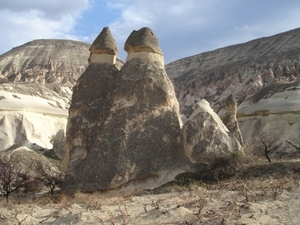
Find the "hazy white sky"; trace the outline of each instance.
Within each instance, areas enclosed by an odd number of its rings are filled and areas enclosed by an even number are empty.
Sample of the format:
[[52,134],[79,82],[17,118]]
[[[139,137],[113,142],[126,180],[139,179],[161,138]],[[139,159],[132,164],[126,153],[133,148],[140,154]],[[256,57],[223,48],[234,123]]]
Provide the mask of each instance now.
[[34,39],[48,39],[52,38],[77,40],[92,43],[103,27],[109,26],[119,46],[119,55],[122,59],[126,59],[126,53],[123,49],[124,43],[131,32],[146,26],[152,29],[156,33],[165,56],[165,62],[168,63],[174,60],[212,50],[230,45],[248,41],[256,38],[268,36],[300,27],[300,0],[295,0],[0,0],[0,28],[1,32],[0,45],[0,54],[7,52],[12,48],[25,43]]

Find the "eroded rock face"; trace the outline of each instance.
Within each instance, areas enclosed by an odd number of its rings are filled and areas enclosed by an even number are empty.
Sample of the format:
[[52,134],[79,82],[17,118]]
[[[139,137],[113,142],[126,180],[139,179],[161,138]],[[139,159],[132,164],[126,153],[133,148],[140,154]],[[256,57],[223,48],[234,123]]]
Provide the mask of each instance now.
[[300,44],[299,40],[300,32],[300,28],[275,35],[254,40],[244,43],[230,46],[203,53],[175,61],[166,65],[167,74],[174,80],[175,89],[180,105],[181,112],[188,116],[192,113],[192,106],[201,99],[206,99],[217,113],[224,105],[225,101],[230,94],[233,94],[239,104],[256,93],[263,87],[275,82],[293,82],[300,74],[300,62],[299,58]]
[[240,130],[237,118],[236,116],[237,112],[237,102],[233,95],[231,94],[226,100],[224,109],[225,113],[221,116],[221,118],[224,124],[233,135],[234,135],[241,145],[243,145],[243,139]]
[[182,130],[183,134],[183,138],[184,148],[186,154],[192,163],[207,163],[209,158],[215,158],[229,155],[232,153],[243,153],[243,150],[240,144],[232,134],[228,130],[219,117],[211,108],[208,102],[203,99],[194,106],[195,108],[192,114],[188,120],[184,125]]
[[38,84],[0,84],[0,152],[14,144],[16,144],[26,140],[38,144],[44,148],[51,149],[52,147],[52,140],[60,129],[65,129],[67,122],[69,102],[71,91],[68,87],[47,85],[43,86]]
[[[81,175],[87,177],[91,174],[99,173],[99,171],[94,171],[92,163],[85,159],[86,156],[92,154],[93,149],[97,147],[96,141],[101,138],[101,131],[105,121],[106,121],[112,104],[115,91],[119,84],[119,71],[115,66],[105,63],[91,63],[75,85],[72,97],[72,103],[69,110],[69,115],[66,136],[66,154],[64,158],[63,167],[65,171],[69,168],[66,180],[66,185],[72,184],[71,177],[75,176],[78,179],[82,179]],[[91,166],[89,171],[81,171],[80,166]],[[81,181],[76,181],[74,181],[74,185]],[[87,165],[83,164],[87,161]],[[77,164],[81,162],[78,166]]]
[[[91,46],[90,44],[77,41],[67,40],[41,39],[39,40],[34,40],[23,45],[16,47],[4,54],[0,55],[0,83],[18,83],[20,82],[46,84],[62,84],[65,86],[73,87],[80,75],[84,72],[88,65],[88,59],[90,54],[89,49]],[[119,58],[116,59],[116,63],[120,68],[124,62]],[[98,45],[92,48],[92,52],[98,52]],[[106,52],[110,53],[116,50],[108,48]]]
[[115,189],[121,187],[125,188],[132,185],[136,188],[145,188],[154,187],[174,179],[177,174],[184,171],[181,166],[185,156],[180,144],[180,119],[179,108],[173,86],[162,65],[151,58],[146,59],[135,57],[125,63],[120,72],[112,65],[101,63],[92,63],[83,74],[75,87],[73,94],[67,133],[67,152],[64,165],[67,170],[64,186],[65,190],[82,190],[87,191]]
[[291,83],[275,83],[262,89],[251,98],[239,105],[237,114],[241,131],[243,134],[245,144],[250,144],[255,138],[263,133],[273,135],[274,137],[278,137],[282,144],[281,148],[279,149],[278,156],[294,157],[299,156],[297,148],[300,146],[299,135],[300,120],[299,109],[300,83],[299,79]]

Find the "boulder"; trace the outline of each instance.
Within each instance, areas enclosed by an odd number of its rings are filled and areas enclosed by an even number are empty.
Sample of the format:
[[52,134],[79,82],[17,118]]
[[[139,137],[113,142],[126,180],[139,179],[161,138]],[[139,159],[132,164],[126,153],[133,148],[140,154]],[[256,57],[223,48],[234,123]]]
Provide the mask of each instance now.
[[163,55],[163,54],[159,46],[157,37],[151,29],[147,27],[144,27],[137,31],[134,30],[130,35],[126,41],[124,48],[124,49],[128,54],[132,52],[151,52]]
[[126,41],[124,48],[124,49],[128,54],[126,61],[129,61],[134,58],[138,58],[148,62],[154,62],[158,63],[160,67],[164,67],[164,59],[163,54],[159,46],[157,37],[154,33],[150,28],[144,27],[137,31],[134,30],[130,35]]
[[194,110],[188,120],[184,125],[182,130],[183,136],[184,151],[191,162],[196,163],[209,163],[209,158],[225,157],[231,154],[242,154],[243,150],[240,144],[234,136],[229,131],[217,114],[213,111],[209,104],[206,100],[202,99],[194,106]]

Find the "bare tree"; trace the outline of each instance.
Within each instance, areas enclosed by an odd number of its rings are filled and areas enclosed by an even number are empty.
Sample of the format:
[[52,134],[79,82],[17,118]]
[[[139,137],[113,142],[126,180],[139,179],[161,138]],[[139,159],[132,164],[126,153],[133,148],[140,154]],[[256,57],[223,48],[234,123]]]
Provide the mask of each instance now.
[[5,163],[0,167],[0,174],[1,192],[5,197],[7,202],[9,202],[9,195],[13,192],[20,188],[25,186],[26,182],[28,181],[28,177],[26,173],[22,173],[19,169],[14,168],[12,164],[9,162]]
[[64,173],[58,170],[59,169],[54,169],[49,165],[44,165],[44,166],[40,163],[39,163],[35,165],[35,167],[38,171],[40,174],[41,175],[37,178],[42,181],[42,182],[46,187],[50,189],[51,195],[55,194],[54,193],[55,188],[63,182],[64,177]]
[[264,149],[264,154],[270,164],[271,162],[271,160],[269,155],[270,153],[275,151],[276,150],[280,147],[282,143],[279,142],[279,138],[274,136],[270,134],[264,133],[263,132],[260,138],[261,143],[261,147]]

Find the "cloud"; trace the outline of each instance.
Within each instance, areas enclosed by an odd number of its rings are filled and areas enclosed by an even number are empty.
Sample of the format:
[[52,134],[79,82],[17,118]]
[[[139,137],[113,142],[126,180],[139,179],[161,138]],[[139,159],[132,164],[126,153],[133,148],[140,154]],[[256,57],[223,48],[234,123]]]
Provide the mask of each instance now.
[[[111,10],[119,11],[119,18],[109,24],[111,30],[119,45],[119,49],[123,49],[123,46],[126,39],[133,30],[137,30],[143,27],[147,26],[153,29],[160,41],[162,48],[166,47],[166,49],[173,47],[175,49],[181,45],[184,47],[185,43],[189,38],[189,36],[194,36],[197,31],[208,26],[212,21],[205,15],[210,11],[214,11],[214,6],[221,0],[202,1],[200,8],[199,1],[191,0],[182,1],[178,0],[168,1],[162,1],[154,0],[150,1],[142,0],[117,0],[108,2],[107,7]],[[125,52],[120,52],[121,57],[124,58]],[[170,54],[175,53],[172,50]],[[192,40],[195,37],[191,37]]]
[[[271,35],[293,29],[300,26],[300,20],[299,16],[300,4],[295,1],[285,2],[266,0],[262,2],[258,0],[252,0],[251,2],[236,0],[222,1],[224,0],[187,0],[183,1],[179,0],[110,0],[107,4],[107,9],[118,13],[118,18],[109,24],[113,34],[119,45],[119,49],[122,50],[124,43],[131,32],[145,26],[152,28],[158,37],[167,63],[177,59],[222,47],[247,41],[257,38]],[[127,54],[120,50],[120,56],[124,59]]]
[[265,0],[253,0],[249,1],[233,0],[162,0],[59,0],[43,1],[39,0],[0,0],[0,27],[2,35],[0,39],[0,54],[16,46],[35,39],[44,38],[60,38],[80,40],[91,43],[104,26],[109,26],[118,44],[120,58],[125,59],[127,54],[123,49],[124,43],[132,31],[146,26],[152,28],[158,38],[167,63],[182,58],[234,44],[245,42],[257,38],[272,35],[300,27],[300,4],[298,0],[283,1]]
[[0,2],[0,28],[2,32],[2,36],[0,42],[0,54],[5,52],[16,46],[35,39],[45,38],[49,39],[53,38],[62,39],[79,39],[84,40],[86,37],[77,36],[74,30],[76,24],[76,20],[80,18],[81,12],[89,7],[89,0],[63,0],[65,1],[57,0],[46,1],[34,0],[25,0],[17,1],[5,0]]

